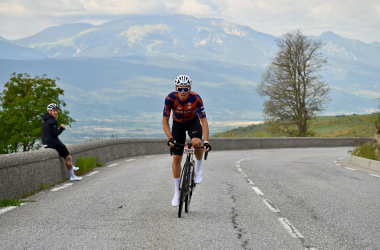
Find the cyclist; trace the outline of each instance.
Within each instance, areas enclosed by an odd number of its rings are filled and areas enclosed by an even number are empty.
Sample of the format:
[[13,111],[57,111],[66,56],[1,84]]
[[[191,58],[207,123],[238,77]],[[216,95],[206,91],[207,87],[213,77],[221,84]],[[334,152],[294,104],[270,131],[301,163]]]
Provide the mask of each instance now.
[[65,125],[61,124],[58,128],[57,120],[59,107],[53,103],[47,106],[48,113],[45,113],[43,117],[44,121],[42,128],[42,141],[45,148],[51,148],[56,149],[59,155],[65,159],[67,168],[69,172],[71,181],[78,181],[82,179],[82,177],[75,176],[74,171],[80,168],[73,166],[72,162],[72,158],[68,151],[68,147],[61,142],[58,137],[65,129]]
[[[202,146],[202,131],[204,135],[204,150],[200,148],[195,149],[196,166],[195,183],[199,184],[202,180],[202,161],[203,151],[211,151],[211,147],[208,141],[209,137],[209,129],[205,111],[201,97],[196,93],[191,91],[192,81],[189,76],[181,75],[175,79],[175,91],[171,92],[166,98],[163,113],[163,127],[168,139],[168,146],[173,147],[173,159],[172,166],[175,188],[175,193],[172,202],[172,206],[178,206],[180,195],[179,188],[180,182],[181,164],[184,147],[173,144],[175,143],[184,144],[186,140],[186,130],[191,140],[193,146]],[[172,129],[170,130],[169,122],[171,110],[173,113],[173,120]]]

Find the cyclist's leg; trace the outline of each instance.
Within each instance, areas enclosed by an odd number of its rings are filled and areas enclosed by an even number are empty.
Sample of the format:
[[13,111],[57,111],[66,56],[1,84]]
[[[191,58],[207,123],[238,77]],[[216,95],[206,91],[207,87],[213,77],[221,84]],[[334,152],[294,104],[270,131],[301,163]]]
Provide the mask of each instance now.
[[[195,157],[198,161],[201,160],[202,160],[203,152],[204,150],[201,148],[195,148]],[[196,137],[192,138],[192,142],[193,146],[202,146],[202,140],[198,138],[194,138]]]
[[[183,153],[184,147],[182,146],[174,146],[173,151],[173,161],[172,165],[173,177],[176,178],[180,178],[181,168],[181,164]],[[173,121],[172,130],[172,134],[175,141],[180,144],[184,144],[186,140],[186,130],[184,129],[182,124],[175,121]]]
[[[194,146],[201,146],[202,144],[202,139],[201,141],[202,135],[202,127],[200,123],[199,119],[194,119],[191,123],[189,127],[188,133],[191,139]],[[196,166],[195,179],[195,183],[198,184],[202,182],[202,163],[203,149],[201,148],[196,148],[195,150]]]
[[[190,122],[188,130],[188,134],[192,141],[193,146],[202,146],[202,134],[203,136],[202,127],[199,118],[195,118]],[[195,148],[195,157],[198,161],[201,160],[202,160],[203,152],[204,150],[200,148]]]
[[[178,206],[180,201],[179,185],[180,185],[181,164],[183,152],[183,146],[175,146],[173,149],[173,157],[172,168],[174,180],[175,191],[172,203],[173,206]],[[172,133],[173,137],[176,142],[182,144],[184,144],[186,139],[186,131],[182,129],[182,128],[181,124],[174,121],[173,120]]]

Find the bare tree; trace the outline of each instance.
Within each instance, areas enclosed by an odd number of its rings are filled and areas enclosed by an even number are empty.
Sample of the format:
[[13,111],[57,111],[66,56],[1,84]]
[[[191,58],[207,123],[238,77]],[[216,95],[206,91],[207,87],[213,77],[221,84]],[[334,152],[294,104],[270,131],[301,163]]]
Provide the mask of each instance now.
[[331,100],[328,96],[330,89],[327,84],[323,81],[320,72],[327,63],[327,59],[323,57],[320,51],[324,44],[319,40],[308,39],[301,30],[297,30],[287,33],[276,41],[279,49],[272,61],[262,76],[262,81],[256,89],[260,96],[266,99],[263,112],[267,123],[270,124],[269,129],[275,135],[298,136],[310,136],[312,133],[308,127],[309,122],[320,112],[325,110],[327,103]]

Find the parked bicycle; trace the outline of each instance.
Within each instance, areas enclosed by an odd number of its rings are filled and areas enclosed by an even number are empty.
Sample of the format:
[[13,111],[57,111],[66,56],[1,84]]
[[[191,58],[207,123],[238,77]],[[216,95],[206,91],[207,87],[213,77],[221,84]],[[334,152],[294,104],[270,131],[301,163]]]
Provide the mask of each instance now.
[[[188,213],[190,206],[192,195],[197,184],[194,182],[195,170],[195,162],[193,158],[194,153],[196,148],[204,148],[201,146],[193,146],[192,143],[182,144],[175,143],[175,145],[184,146],[184,153],[187,153],[186,161],[182,169],[180,179],[180,187],[179,185],[180,193],[180,200],[179,205],[178,216],[180,219],[183,207],[183,203],[185,202],[185,212]],[[207,160],[208,152],[205,152],[204,159]],[[170,147],[170,154],[172,155],[172,149],[174,148]]]

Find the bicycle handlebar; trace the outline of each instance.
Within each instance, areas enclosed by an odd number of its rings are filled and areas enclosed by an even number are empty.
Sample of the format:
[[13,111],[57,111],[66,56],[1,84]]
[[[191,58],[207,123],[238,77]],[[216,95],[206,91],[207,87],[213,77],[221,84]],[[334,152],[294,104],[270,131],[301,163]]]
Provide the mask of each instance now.
[[[200,148],[204,149],[204,147],[202,146],[192,146],[192,145],[191,143],[187,144],[184,144],[174,143],[174,145],[183,146],[190,145],[195,148]],[[169,146],[170,148],[170,154],[172,157],[173,153],[173,147]],[[205,154],[204,159],[207,160],[208,152],[205,152]]]

